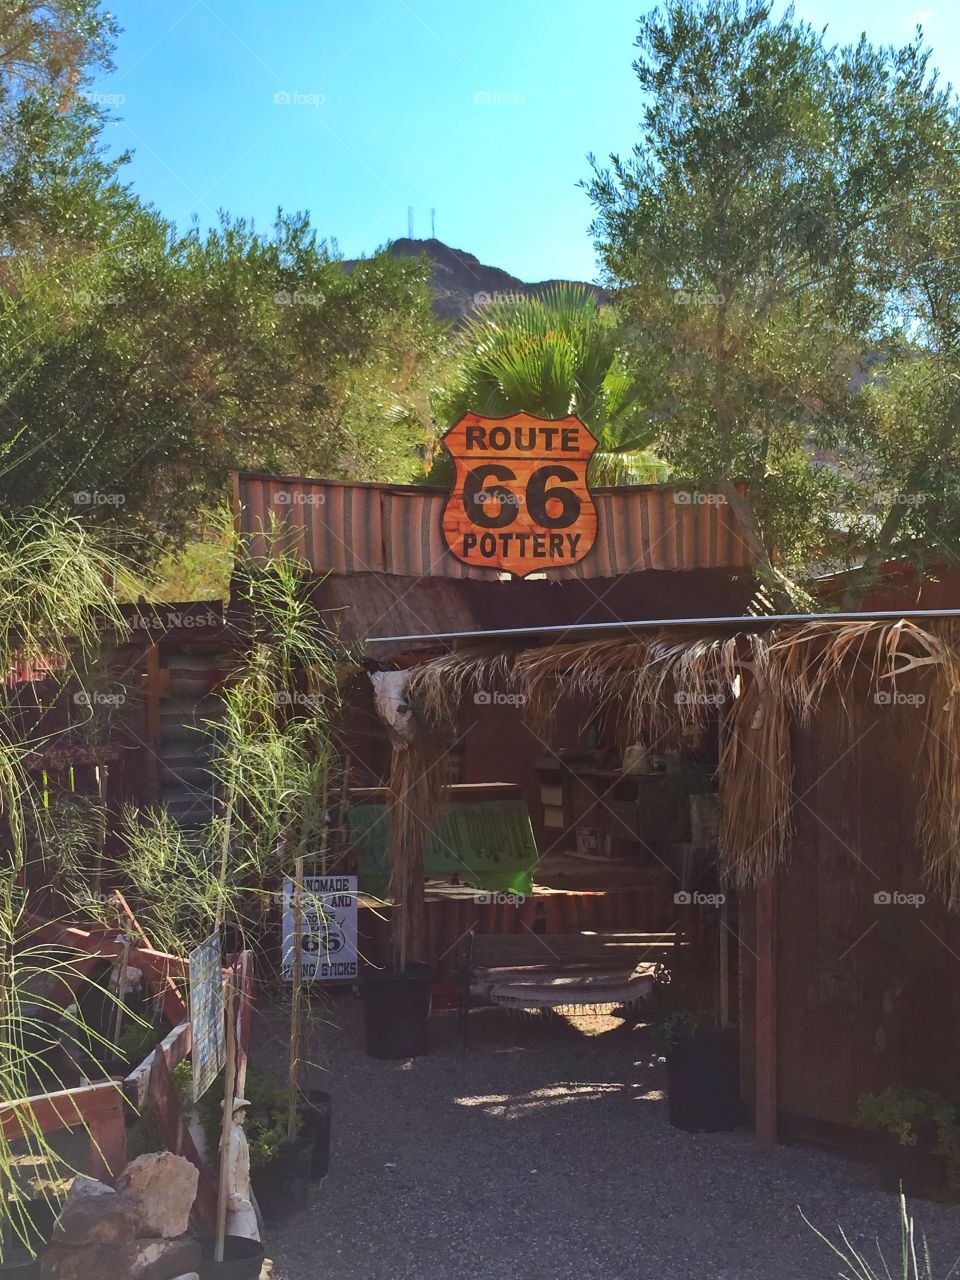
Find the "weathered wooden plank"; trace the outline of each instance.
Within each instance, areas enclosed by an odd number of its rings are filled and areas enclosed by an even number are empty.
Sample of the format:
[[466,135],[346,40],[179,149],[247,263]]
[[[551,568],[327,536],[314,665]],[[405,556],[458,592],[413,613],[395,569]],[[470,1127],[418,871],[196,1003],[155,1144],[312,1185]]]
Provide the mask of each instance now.
[[117,1084],[111,1080],[100,1083],[28,1097],[0,1104],[0,1123],[4,1137],[10,1142],[39,1129],[46,1133],[75,1128],[95,1119],[112,1116],[119,1104],[122,1110],[123,1097]]
[[777,917],[778,898],[776,879],[772,877],[758,884],[756,891],[756,1012],[755,1023],[756,1065],[756,1135],[762,1142],[772,1143],[777,1140],[778,1081],[777,1076]]

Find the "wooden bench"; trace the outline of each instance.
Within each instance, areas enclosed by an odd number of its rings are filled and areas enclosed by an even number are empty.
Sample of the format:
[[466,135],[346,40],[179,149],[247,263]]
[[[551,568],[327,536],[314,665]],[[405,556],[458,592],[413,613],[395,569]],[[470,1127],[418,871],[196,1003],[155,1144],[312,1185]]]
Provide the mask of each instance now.
[[602,1006],[633,1007],[649,995],[659,969],[668,961],[674,945],[674,934],[621,931],[584,931],[566,934],[539,934],[527,929],[519,933],[488,935],[471,930],[464,938],[458,962],[459,1007],[458,1019],[461,1038],[466,1044],[469,1007],[474,1004],[521,1009],[577,1007],[587,1010]]

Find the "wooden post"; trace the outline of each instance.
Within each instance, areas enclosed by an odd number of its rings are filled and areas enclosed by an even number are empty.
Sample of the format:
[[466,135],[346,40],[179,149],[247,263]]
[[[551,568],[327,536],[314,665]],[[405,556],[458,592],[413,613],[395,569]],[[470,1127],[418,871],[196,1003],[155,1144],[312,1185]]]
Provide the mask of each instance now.
[[159,752],[160,724],[160,703],[163,690],[163,679],[161,670],[159,649],[156,643],[151,641],[147,646],[145,655],[146,663],[146,741],[148,748],[146,776],[147,785],[146,789],[148,802],[159,804],[162,797],[162,775]]
[[292,1003],[288,1068],[288,1115],[287,1138],[291,1143],[296,1135],[296,1113],[298,1076],[299,1071],[302,1006],[303,967],[302,956],[302,908],[303,886],[303,858],[297,858],[295,865],[294,898],[294,945]]
[[108,766],[105,761],[101,761],[95,767],[95,773],[97,784],[100,807],[97,835],[97,845],[95,859],[93,883],[93,892],[98,901],[102,890],[102,872],[107,840],[108,817],[107,813],[108,777]]
[[113,1028],[113,1046],[118,1047],[125,1005],[125,992],[131,947],[133,939],[126,929],[118,910],[122,933],[123,949],[118,970],[117,991],[117,1003]]
[[755,897],[756,909],[755,1059],[756,1063],[755,1104],[756,1135],[761,1142],[772,1143],[777,1142],[777,950],[777,881],[774,875],[757,885]]
[[348,860],[346,856],[349,843],[349,822],[351,755],[345,751],[343,757],[341,787],[337,809],[337,818],[335,830],[334,856],[338,861],[340,870],[346,874],[351,874],[354,869],[352,865],[353,860]]
[[[320,825],[319,843],[320,861],[320,871],[324,876],[327,872],[328,856],[328,835],[326,825],[326,819],[329,784],[329,763],[325,762],[323,769],[319,803]],[[316,871],[316,858],[314,858],[313,864]]]
[[235,1092],[237,1096],[244,1096],[249,1050],[253,980],[253,951],[247,950],[240,955],[240,978],[239,1007],[237,1019],[237,1035],[235,1081]]
[[729,885],[725,876],[720,876],[721,901],[719,920],[719,1017],[721,1028],[726,1029],[730,1024],[729,958],[729,914],[728,895]]
[[89,1161],[88,1165],[90,1176],[99,1180],[112,1182],[126,1164],[126,1135],[124,1111],[124,1095],[119,1087],[105,1098],[104,1104],[85,1119],[90,1141]]
[[236,1064],[234,990],[232,969],[227,975],[225,986],[225,1042],[226,1052],[224,1097],[219,1154],[219,1173],[215,1238],[214,1261],[222,1263],[224,1256],[224,1244],[229,1184],[229,1150],[233,1118],[233,1108],[235,1093]]

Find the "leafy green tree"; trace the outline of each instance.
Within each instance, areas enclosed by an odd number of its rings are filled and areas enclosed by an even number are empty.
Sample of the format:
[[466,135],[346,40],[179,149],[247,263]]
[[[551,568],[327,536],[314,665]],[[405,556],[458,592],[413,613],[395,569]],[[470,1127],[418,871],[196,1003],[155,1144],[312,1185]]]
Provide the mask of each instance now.
[[942,157],[937,180],[929,185],[904,238],[901,263],[902,285],[896,300],[896,323],[882,361],[863,392],[864,409],[856,444],[867,465],[868,479],[863,488],[870,499],[862,514],[859,544],[867,548],[858,573],[850,579],[844,605],[854,608],[877,579],[881,565],[889,559],[910,559],[921,571],[931,563],[956,562],[960,545],[960,200],[960,149]]
[[[600,305],[595,290],[573,284],[554,286],[535,296],[496,299],[474,312],[459,334],[453,354],[454,368],[451,388],[443,404],[443,416],[448,426],[469,410],[494,417],[525,411],[548,419],[575,414],[591,429],[600,443],[591,464],[591,478],[595,484],[643,483],[666,479],[669,467],[648,447],[655,432],[646,413],[648,378],[628,372],[621,355],[621,333],[612,309]],[[448,457],[438,458],[430,478],[448,480],[452,465]]]
[[113,15],[101,8],[99,0],[4,0],[0,7],[0,103],[27,93],[45,92],[52,94],[61,106],[71,102],[95,69],[108,69],[117,28]]
[[[50,260],[14,254],[0,298],[0,403],[5,443],[0,444],[0,493],[9,506],[60,503],[92,520],[108,520],[141,537],[183,541],[200,510],[222,500],[232,467],[324,474],[350,479],[410,479],[421,465],[417,447],[424,439],[431,369],[443,344],[432,316],[422,265],[381,254],[347,269],[310,228],[305,216],[278,219],[273,235],[261,235],[240,220],[180,236],[150,212],[137,208],[96,252]],[[100,193],[108,209],[128,196],[119,189]]]
[[938,86],[919,36],[902,49],[834,48],[790,11],[775,20],[765,0],[672,0],[641,19],[635,68],[645,99],[641,139],[627,158],[613,157],[586,184],[596,209],[595,238],[617,304],[635,325],[634,363],[662,370],[655,411],[658,447],[671,463],[703,487],[719,490],[731,505],[776,607],[790,609],[806,598],[792,578],[833,553],[837,518],[861,492],[843,460],[855,441],[862,445],[864,405],[856,394],[865,354],[881,349],[889,336],[890,305],[904,283],[905,246],[943,157],[956,147],[956,115],[951,92]]
[[348,267],[314,232],[306,215],[280,216],[268,234],[227,216],[211,231],[179,231],[138,199],[123,177],[127,156],[108,157],[102,143],[103,114],[85,90],[93,68],[108,66],[114,24],[89,0],[53,0],[45,5],[26,3],[0,13],[0,495],[8,510],[59,506],[89,522],[121,527],[130,553],[146,559],[191,537],[200,512],[223,501],[231,468],[325,474],[352,480],[409,480],[419,472],[444,341],[430,307],[425,264],[379,254]]

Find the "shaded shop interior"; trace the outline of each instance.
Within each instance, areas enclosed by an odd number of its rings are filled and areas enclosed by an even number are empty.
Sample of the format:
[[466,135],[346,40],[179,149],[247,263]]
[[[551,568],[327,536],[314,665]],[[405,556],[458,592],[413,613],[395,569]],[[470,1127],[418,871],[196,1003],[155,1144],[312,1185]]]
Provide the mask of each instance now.
[[[421,733],[441,744],[451,786],[435,846],[426,850],[430,944],[440,983],[464,931],[559,933],[622,928],[672,936],[668,972],[672,1007],[713,1007],[738,1028],[744,1105],[761,1138],[801,1136],[829,1142],[848,1139],[858,1095],[894,1085],[950,1091],[959,1056],[956,848],[960,811],[945,783],[955,756],[953,701],[960,686],[960,651],[951,614],[775,619],[754,616],[755,583],[746,551],[722,503],[677,502],[671,489],[655,486],[600,492],[598,541],[588,558],[554,578],[503,581],[453,560],[439,538],[440,491],[241,475],[237,487],[237,516],[254,558],[270,553],[263,531],[272,512],[317,579],[314,597],[347,642],[362,646],[367,677],[351,684],[349,727],[352,851],[364,888],[383,892],[387,846],[377,819],[398,744],[377,703],[376,677],[387,676]],[[946,724],[932,717],[949,704]]]

